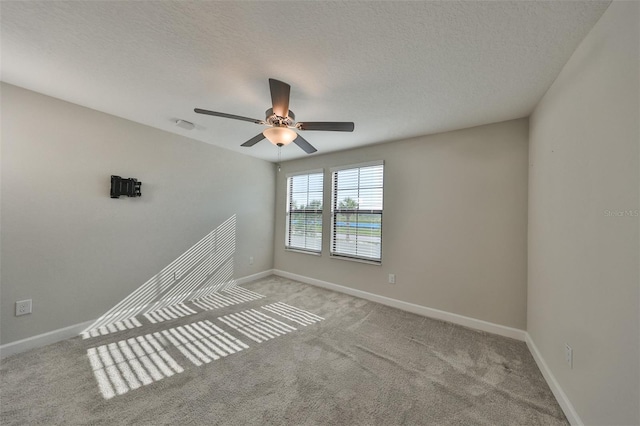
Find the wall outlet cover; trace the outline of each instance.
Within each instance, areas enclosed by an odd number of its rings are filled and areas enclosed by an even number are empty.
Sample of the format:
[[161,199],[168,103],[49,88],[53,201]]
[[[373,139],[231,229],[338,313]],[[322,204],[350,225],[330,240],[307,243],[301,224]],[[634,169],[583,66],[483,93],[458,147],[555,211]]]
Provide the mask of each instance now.
[[24,315],[32,313],[32,299],[26,299],[28,300],[17,301],[16,304],[16,311],[15,315],[18,316]]

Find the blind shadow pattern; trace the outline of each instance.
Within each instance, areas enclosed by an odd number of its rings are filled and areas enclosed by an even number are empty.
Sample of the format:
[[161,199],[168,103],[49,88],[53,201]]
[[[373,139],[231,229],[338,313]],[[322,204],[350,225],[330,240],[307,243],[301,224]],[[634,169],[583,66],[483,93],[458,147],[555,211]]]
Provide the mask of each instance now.
[[105,399],[110,399],[117,395],[121,395],[129,391],[173,375],[182,372],[183,368],[166,352],[155,336],[150,334],[88,349],[87,354],[101,393]]
[[282,302],[278,302],[273,304],[262,306],[262,308],[285,318],[303,326],[310,325],[325,319],[324,318],[309,312],[286,304]]
[[153,323],[183,317],[197,312],[189,308],[183,303],[198,299],[235,286],[233,257],[236,249],[236,214],[225,221],[107,312],[81,333],[84,339],[142,326],[135,317],[142,314]]
[[99,327],[88,329],[82,332],[82,335],[84,339],[91,337],[95,337],[108,334],[119,331],[140,327],[143,325],[134,317],[119,321],[115,321],[117,322],[107,324]]
[[[183,325],[87,349],[87,357],[102,396],[106,400],[183,372],[185,368],[170,354],[181,355],[197,367],[239,352],[248,349],[248,345],[209,320],[204,320]],[[223,323],[252,340],[259,343],[296,331],[296,328],[254,309],[250,309],[216,318]],[[290,320],[306,326],[318,322],[324,318],[298,308],[280,302],[262,307]],[[248,295],[263,296],[245,289],[233,294]]]
[[204,310],[211,310],[221,308],[255,300],[265,297],[265,296],[238,286],[233,286],[235,287],[228,288],[219,292],[211,294],[200,299],[193,300],[193,304]]
[[184,368],[167,352],[166,347],[173,346],[187,359],[198,366],[247,349],[248,345],[206,320],[157,332],[87,349],[87,355],[101,394],[106,400],[182,372]]
[[228,333],[209,321],[203,321],[162,331],[162,335],[168,339],[181,353],[195,365],[198,366],[241,351],[248,348],[248,345]]
[[253,309],[236,313],[223,316],[217,319],[221,321],[250,339],[258,343],[269,340],[296,330],[295,328]]
[[183,317],[197,313],[196,311],[190,308],[184,304],[177,304],[166,308],[144,314],[145,318],[146,318],[152,323],[156,323],[163,322],[167,320],[175,319]]

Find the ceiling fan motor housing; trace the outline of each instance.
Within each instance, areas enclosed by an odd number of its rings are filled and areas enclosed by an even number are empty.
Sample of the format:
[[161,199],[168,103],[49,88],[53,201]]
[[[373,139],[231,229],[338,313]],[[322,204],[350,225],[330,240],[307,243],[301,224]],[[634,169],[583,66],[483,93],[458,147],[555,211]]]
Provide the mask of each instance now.
[[265,120],[266,124],[277,127],[293,127],[295,120],[295,114],[290,109],[288,112],[288,117],[283,117],[279,116],[274,113],[271,107],[270,109],[266,110],[265,115],[266,116]]

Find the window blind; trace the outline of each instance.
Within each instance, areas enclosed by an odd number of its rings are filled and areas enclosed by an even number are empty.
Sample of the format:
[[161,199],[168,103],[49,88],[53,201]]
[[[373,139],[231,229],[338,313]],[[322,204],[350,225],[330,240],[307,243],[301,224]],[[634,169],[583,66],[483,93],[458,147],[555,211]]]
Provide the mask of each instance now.
[[323,172],[288,176],[287,181],[286,235],[285,248],[320,253],[322,248],[322,216],[323,194]]
[[332,212],[331,255],[355,259],[360,259],[380,263],[382,254],[381,247],[383,203],[383,184],[384,164],[375,164],[336,170],[332,172]]

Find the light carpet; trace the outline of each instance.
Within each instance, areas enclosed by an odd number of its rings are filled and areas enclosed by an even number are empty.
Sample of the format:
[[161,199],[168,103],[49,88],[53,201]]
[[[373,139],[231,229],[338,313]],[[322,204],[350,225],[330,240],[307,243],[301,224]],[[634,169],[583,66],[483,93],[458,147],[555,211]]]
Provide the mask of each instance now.
[[34,424],[97,425],[245,425],[284,424],[307,425],[564,425],[568,423],[524,343],[413,314],[364,300],[274,276],[241,286],[266,297],[251,300],[240,292],[228,297],[238,302],[225,304],[223,299],[188,307],[197,313],[153,323],[140,317],[141,326],[86,339],[78,337],[3,359],[0,368],[0,423],[4,425]]

